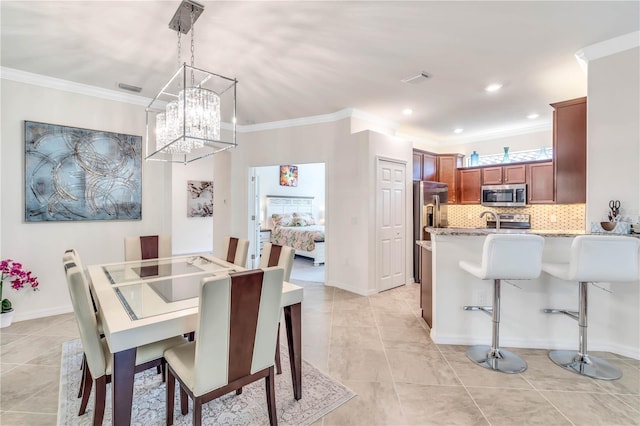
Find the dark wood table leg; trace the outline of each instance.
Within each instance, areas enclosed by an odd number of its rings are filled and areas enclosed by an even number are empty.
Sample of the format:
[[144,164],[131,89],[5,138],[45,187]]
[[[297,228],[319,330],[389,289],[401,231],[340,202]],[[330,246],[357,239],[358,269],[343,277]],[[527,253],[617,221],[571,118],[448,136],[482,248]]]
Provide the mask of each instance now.
[[135,371],[136,347],[128,349],[113,354],[112,394],[112,411],[113,425],[116,426],[126,425],[127,426],[131,424],[132,403],[134,378]]
[[296,304],[284,307],[285,321],[290,359],[294,398],[299,401],[302,397],[302,353],[301,330],[301,303]]

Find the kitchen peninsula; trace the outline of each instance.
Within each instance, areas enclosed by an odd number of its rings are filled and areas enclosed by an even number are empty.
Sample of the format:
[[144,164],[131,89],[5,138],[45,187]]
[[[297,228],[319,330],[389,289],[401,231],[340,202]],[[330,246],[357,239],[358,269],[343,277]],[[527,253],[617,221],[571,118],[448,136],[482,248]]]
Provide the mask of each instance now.
[[[483,281],[465,272],[457,264],[462,260],[480,262],[484,240],[489,233],[495,233],[496,229],[454,228],[426,228],[432,240],[417,243],[422,246],[422,255],[430,258],[425,267],[433,269],[423,271],[423,285],[425,289],[431,284],[431,306],[423,306],[427,311],[430,307],[431,337],[437,344],[488,344],[491,340],[491,318],[481,311],[463,311],[463,305],[491,305],[493,285],[489,280]],[[576,347],[578,339],[577,327],[575,322],[563,315],[546,314],[541,311],[546,308],[560,308],[577,310],[578,297],[576,284],[556,279],[544,273],[536,280],[509,282],[503,279],[502,292],[500,335],[502,346],[509,347],[556,349],[572,349]],[[640,282],[627,283],[598,283],[598,287],[591,285],[589,295],[589,346],[591,350],[604,350],[635,358],[640,360]],[[533,233],[545,237],[543,262],[568,262],[572,238],[584,231],[566,231],[500,230],[499,233]]]

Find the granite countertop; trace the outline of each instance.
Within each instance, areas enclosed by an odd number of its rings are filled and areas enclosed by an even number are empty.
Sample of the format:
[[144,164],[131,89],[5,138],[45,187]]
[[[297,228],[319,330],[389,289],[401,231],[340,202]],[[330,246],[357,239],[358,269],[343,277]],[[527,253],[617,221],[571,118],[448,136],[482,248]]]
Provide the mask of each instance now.
[[[480,236],[496,233],[496,229],[492,228],[467,228],[451,227],[441,228],[425,227],[425,231],[435,235]],[[504,234],[533,234],[540,235],[544,237],[574,237],[580,235],[585,235],[592,234],[586,232],[583,230],[545,230],[523,229],[500,229],[499,233]],[[640,234],[609,234],[600,233],[592,235],[624,235],[637,238],[640,238]]]
[[534,234],[549,237],[572,237],[585,234],[584,230],[543,230],[521,229],[501,229],[498,231],[494,228],[462,228],[452,227],[440,228],[426,227],[425,231],[435,235],[448,235],[471,236],[482,236],[498,232],[502,234]]

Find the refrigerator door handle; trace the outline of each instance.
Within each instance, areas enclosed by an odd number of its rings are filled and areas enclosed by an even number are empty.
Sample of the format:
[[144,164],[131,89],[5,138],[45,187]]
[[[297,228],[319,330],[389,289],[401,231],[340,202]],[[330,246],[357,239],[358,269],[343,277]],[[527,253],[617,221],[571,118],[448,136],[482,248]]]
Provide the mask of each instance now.
[[432,196],[435,202],[434,223],[433,227],[440,227],[440,221],[441,223],[440,216],[440,195],[436,194]]

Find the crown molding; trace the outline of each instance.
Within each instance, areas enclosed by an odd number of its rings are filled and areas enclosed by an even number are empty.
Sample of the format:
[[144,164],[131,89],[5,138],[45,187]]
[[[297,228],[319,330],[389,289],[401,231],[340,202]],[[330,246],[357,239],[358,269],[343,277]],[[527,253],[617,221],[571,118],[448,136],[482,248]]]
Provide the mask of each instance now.
[[242,133],[248,133],[267,130],[281,129],[293,127],[327,123],[334,122],[349,118],[356,118],[375,123],[384,127],[394,130],[399,126],[396,123],[382,119],[376,116],[360,110],[352,108],[346,108],[333,113],[305,117],[246,125],[237,125],[237,132]]
[[577,51],[575,55],[578,62],[584,63],[614,54],[640,46],[640,31],[636,31],[624,35],[587,46]]
[[79,94],[103,99],[147,107],[152,100],[149,98],[120,92],[115,90],[107,89],[57,78],[5,67],[0,67],[0,78],[17,82]]

